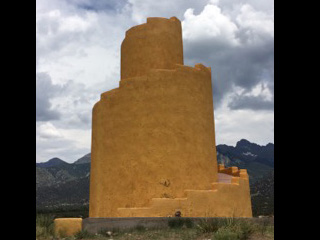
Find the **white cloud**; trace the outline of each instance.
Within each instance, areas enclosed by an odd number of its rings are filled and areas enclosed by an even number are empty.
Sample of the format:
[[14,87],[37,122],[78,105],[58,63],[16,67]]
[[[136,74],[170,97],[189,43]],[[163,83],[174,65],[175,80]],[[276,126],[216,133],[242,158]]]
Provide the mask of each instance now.
[[266,87],[266,83],[262,82],[260,82],[248,91],[246,89],[239,87],[234,86],[231,96],[236,95],[246,96],[251,97],[260,97],[265,100],[270,101],[272,101],[273,95],[268,87]]
[[38,72],[36,75],[36,121],[46,121],[50,120],[59,119],[60,115],[60,113],[52,106],[52,102],[51,99],[58,94],[61,90],[61,86],[53,84],[50,75],[44,72]]
[[81,129],[77,128],[73,129],[65,129],[58,126],[50,122],[36,122],[36,144],[37,148],[36,155],[36,161],[41,162],[46,161],[54,157],[58,157],[68,162],[73,162],[84,155],[90,152],[91,140],[91,129]]
[[36,48],[38,61],[46,62],[47,60],[51,61],[60,57],[71,56],[78,54],[78,51],[82,51],[81,45],[87,44],[90,46],[95,36],[94,32],[97,31],[97,17],[95,13],[77,14],[68,15],[70,13],[65,13],[57,9],[46,12],[38,11],[36,16]]
[[[241,137],[262,144],[272,142],[273,132],[273,111],[237,110],[228,109],[228,105],[236,95],[248,97],[257,97],[268,100],[273,99],[272,59],[269,55],[272,50],[273,34],[273,1],[265,0],[258,1],[248,0],[233,1],[229,0],[179,0],[175,1],[169,0],[158,1],[150,0],[106,1],[92,0],[37,0],[36,11],[36,24],[37,54],[36,60],[37,82],[37,161],[45,161],[53,157],[59,157],[71,163],[90,151],[91,143],[91,116],[93,104],[99,100],[101,93],[117,87],[120,79],[120,45],[125,36],[125,31],[138,24],[145,22],[147,17],[177,17],[182,21],[184,43],[185,63],[189,65],[200,62],[210,66],[213,70],[217,143],[235,144]],[[222,105],[215,104],[221,99]],[[234,89],[241,89],[240,93]],[[246,119],[248,115],[253,117]]]
[[228,106],[231,99],[231,94],[227,96],[226,95],[224,103],[219,109],[215,109],[215,120],[216,140],[216,144],[224,144],[231,145],[235,146],[237,141],[244,138],[250,141],[261,145],[265,145],[270,142],[274,142],[274,111],[257,111],[245,109],[237,110],[231,110]]
[[76,15],[77,16],[73,16],[67,17],[64,19],[64,24],[60,26],[62,27],[59,29],[63,32],[85,32],[93,25],[97,23],[97,18],[96,14],[94,14],[90,12],[91,13],[87,13],[84,18]]
[[128,0],[127,10],[127,14],[130,14],[132,19],[135,24],[133,25],[144,23],[147,17],[164,17],[169,18],[174,16],[182,20],[184,12],[189,8],[192,8],[198,11],[202,9],[207,4],[208,0],[196,0],[198,1],[190,0],[174,0],[176,1],[168,0],[157,1],[151,0]]
[[263,37],[265,37],[265,35],[269,36],[273,38],[274,36],[274,24],[273,15],[267,14],[263,12],[257,11],[251,6],[248,4],[246,4],[241,7],[240,14],[236,17],[236,21],[240,27],[244,30],[246,35],[248,36],[249,42],[251,44],[259,44],[262,40],[263,42]]
[[221,42],[226,42],[232,45],[238,45],[239,43],[236,37],[237,27],[229,18],[222,13],[220,8],[214,5],[208,4],[199,15],[195,15],[193,9],[188,9],[184,15],[184,19],[182,23],[183,29],[183,34],[184,38],[190,41],[201,41],[210,38],[214,41]]
[[62,137],[62,135],[56,128],[53,124],[49,122],[44,122],[46,123],[39,123],[39,125],[37,127],[38,133],[37,135],[41,138],[49,139],[52,138],[58,138]]

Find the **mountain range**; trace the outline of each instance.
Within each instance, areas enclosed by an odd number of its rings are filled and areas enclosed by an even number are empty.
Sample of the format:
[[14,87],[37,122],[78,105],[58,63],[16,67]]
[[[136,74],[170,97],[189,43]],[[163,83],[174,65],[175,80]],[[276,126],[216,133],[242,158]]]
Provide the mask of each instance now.
[[[43,163],[36,163],[36,203],[37,209],[56,208],[63,206],[83,206],[89,204],[89,186],[90,172],[91,154],[89,153],[72,163],[68,163],[58,158],[53,158]],[[218,163],[223,163],[226,167],[233,166],[247,169],[249,175],[253,209],[254,215],[264,215],[273,214],[273,187],[274,179],[273,175],[274,163],[274,144],[270,143],[265,146],[261,146],[257,144],[249,142],[248,140],[243,139],[238,141],[235,147],[226,145],[216,145]],[[261,201],[265,202],[261,205]]]

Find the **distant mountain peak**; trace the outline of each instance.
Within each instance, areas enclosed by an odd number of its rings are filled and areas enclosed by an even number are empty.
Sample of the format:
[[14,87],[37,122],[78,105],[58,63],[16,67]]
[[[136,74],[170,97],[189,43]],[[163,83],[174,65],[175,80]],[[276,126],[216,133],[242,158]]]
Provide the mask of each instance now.
[[89,153],[85,155],[73,163],[74,164],[79,164],[90,163],[91,161],[91,153]]
[[[245,139],[241,139],[241,140],[237,142],[236,147],[224,145],[217,145],[216,147],[218,154],[218,161],[222,162],[225,161],[223,156],[227,156],[229,159],[227,165],[233,164],[233,165],[244,168],[251,168],[250,166],[253,162],[253,167],[258,164],[262,164],[272,168],[274,167],[274,144],[270,143],[265,146],[256,144],[249,141]],[[260,167],[264,168],[263,166]]]
[[59,158],[55,157],[56,158],[53,158],[47,161],[47,162],[56,163],[65,162]]
[[36,163],[36,166],[39,167],[48,167],[57,166],[61,164],[68,164],[68,163],[64,161],[59,158],[53,158],[51,159],[46,162],[40,163]]
[[246,143],[250,144],[251,142],[245,139],[240,139],[242,140],[238,141],[238,143]]
[[[36,172],[36,204],[37,208],[47,207],[48,206],[53,207],[70,205],[75,206],[87,206],[89,199],[90,171],[91,166],[90,162],[91,154],[88,153],[73,163],[67,163],[58,158],[53,158],[44,163],[37,163]],[[216,146],[218,163],[225,164],[226,167],[236,166],[242,169],[247,169],[250,179],[249,184],[253,187],[251,191],[252,195],[252,206],[254,214],[261,215],[260,212],[264,215],[270,214],[270,208],[273,212],[273,193],[271,196],[271,189],[273,192],[273,178],[266,176],[264,180],[256,184],[257,181],[263,178],[266,174],[274,169],[274,144],[270,143],[266,146],[260,146],[245,139],[241,139],[237,145],[245,147],[240,148],[223,144]],[[45,167],[50,165],[55,167]]]
[[237,142],[236,146],[237,148],[242,147],[248,147],[252,145],[258,145],[253,143],[252,143],[249,141],[245,139],[241,139],[241,140]]

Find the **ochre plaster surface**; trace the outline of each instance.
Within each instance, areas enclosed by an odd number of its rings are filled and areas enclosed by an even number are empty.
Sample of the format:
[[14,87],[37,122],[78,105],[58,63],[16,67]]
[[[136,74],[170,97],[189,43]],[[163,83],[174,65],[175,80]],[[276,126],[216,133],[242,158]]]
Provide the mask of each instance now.
[[[235,167],[226,169],[222,166],[217,166],[211,78],[211,69],[199,64],[192,67],[183,65],[183,53],[181,23],[176,17],[168,19],[162,18],[148,18],[146,23],[129,29],[121,47],[121,79],[119,88],[101,94],[101,100],[93,107],[92,130],[92,140],[90,186],[90,202],[89,217],[160,217],[173,216],[178,209],[184,217],[252,217],[248,175],[245,170],[239,170]],[[230,182],[218,179],[218,172],[230,176]]]
[[82,218],[58,218],[54,220],[54,227],[56,235],[61,236],[71,236],[78,232],[82,230]]
[[150,69],[173,69],[175,64],[179,64],[183,65],[183,55],[182,34],[181,23],[177,18],[173,17],[170,20],[162,18],[148,18],[146,23],[133,27],[127,31],[121,46],[121,79],[143,76],[147,74]]

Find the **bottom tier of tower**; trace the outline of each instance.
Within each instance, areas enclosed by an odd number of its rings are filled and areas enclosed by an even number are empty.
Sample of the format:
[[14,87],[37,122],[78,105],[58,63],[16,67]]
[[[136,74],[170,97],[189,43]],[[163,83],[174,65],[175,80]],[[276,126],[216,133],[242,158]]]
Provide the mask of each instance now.
[[118,217],[174,217],[177,212],[180,212],[182,217],[252,217],[251,200],[248,176],[246,170],[238,170],[234,167],[225,169],[223,166],[219,166],[219,181],[212,184],[212,190],[185,190],[185,198],[152,198],[150,206],[137,208],[118,208]]

